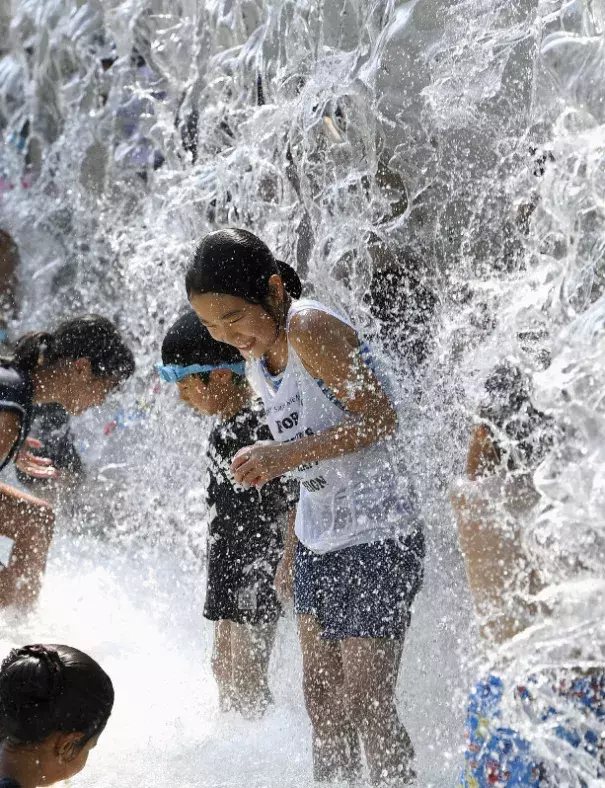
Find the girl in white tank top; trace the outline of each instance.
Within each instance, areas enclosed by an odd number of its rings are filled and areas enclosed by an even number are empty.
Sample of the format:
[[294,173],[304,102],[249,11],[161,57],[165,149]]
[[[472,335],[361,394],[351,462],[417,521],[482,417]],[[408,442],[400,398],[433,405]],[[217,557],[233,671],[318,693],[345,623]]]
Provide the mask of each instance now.
[[[300,499],[296,519],[296,536],[308,548],[317,553],[324,553],[407,533],[413,520],[409,499],[400,501],[395,467],[387,444],[381,441],[353,453],[320,461],[305,462],[291,472],[300,480]],[[293,347],[289,344],[287,366],[279,378],[270,375],[262,359],[249,359],[249,376],[253,386],[263,400],[269,426],[275,440],[286,443],[335,427],[350,417],[350,413],[326,385],[308,372]],[[319,302],[303,299],[291,303],[286,320],[286,334],[294,315],[310,310],[323,312],[350,326],[346,320]],[[364,363],[373,366],[369,350],[365,348]]]
[[401,482],[390,454],[388,439],[396,430],[397,416],[381,375],[349,322],[319,302],[300,299],[301,285],[292,268],[275,260],[261,239],[244,230],[221,230],[203,238],[185,278],[190,305],[215,339],[237,347],[247,360],[251,381],[262,398],[274,442],[250,446],[237,453],[230,468],[239,484],[258,486],[289,472],[301,481],[295,527],[286,539],[285,557],[275,581],[279,591],[288,591],[295,564],[295,601],[303,659],[305,700],[313,728],[314,777],[323,780],[356,780],[360,777],[359,736],[364,746],[371,782],[377,784],[393,778],[397,787],[413,780],[413,746],[398,716],[394,698],[403,636],[409,623],[410,607],[422,580],[422,536],[417,529],[409,492],[401,493]]

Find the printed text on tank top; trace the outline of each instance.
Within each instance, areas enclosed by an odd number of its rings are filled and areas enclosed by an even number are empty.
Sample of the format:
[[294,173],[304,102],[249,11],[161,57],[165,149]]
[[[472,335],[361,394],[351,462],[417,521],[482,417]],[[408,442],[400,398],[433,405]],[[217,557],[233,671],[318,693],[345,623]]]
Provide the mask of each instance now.
[[[275,418],[274,422],[277,428],[279,437],[274,439],[284,443],[291,442],[314,434],[313,430],[308,427],[304,430],[297,430],[300,418],[301,398],[298,394],[274,409],[274,413],[280,413],[280,418]],[[300,481],[311,492],[313,488],[322,489],[325,484],[323,477],[318,477],[316,480]],[[318,461],[307,463],[303,463],[295,470],[299,473],[307,471],[319,465]],[[284,415],[279,412],[283,411]]]
[[[317,552],[324,552],[373,541],[402,532],[401,519],[410,520],[410,509],[397,493],[397,474],[386,442],[379,442],[354,453],[318,462],[308,462],[298,467],[292,474],[301,482],[301,494],[296,519],[296,533],[305,546]],[[347,416],[348,411],[333,393],[307,371],[293,347],[289,343],[287,363],[277,390],[269,383],[259,360],[252,360],[249,365],[249,374],[253,386],[263,399],[267,421],[275,440],[289,442],[338,426]],[[315,309],[325,312],[349,326],[348,321],[318,302],[302,300],[293,303],[288,314],[287,332],[293,316],[302,310]],[[361,350],[364,361],[375,369],[368,349],[364,346]],[[394,525],[396,511],[398,526]]]
[[[276,420],[277,429],[280,435],[297,426],[299,421],[299,408]],[[268,369],[264,359],[261,359],[261,368],[266,380],[275,392],[279,389],[285,372],[283,371],[274,375]],[[323,477],[316,478],[318,479],[300,482],[311,492],[313,488],[322,489],[325,484]],[[291,442],[314,434],[310,427],[303,431],[299,431],[289,437],[280,442]],[[298,394],[282,405],[285,411],[290,406],[300,406],[300,396]],[[298,466],[297,471],[302,472],[308,470],[319,464],[316,461],[309,463],[304,463]],[[319,385],[322,382],[317,381]]]

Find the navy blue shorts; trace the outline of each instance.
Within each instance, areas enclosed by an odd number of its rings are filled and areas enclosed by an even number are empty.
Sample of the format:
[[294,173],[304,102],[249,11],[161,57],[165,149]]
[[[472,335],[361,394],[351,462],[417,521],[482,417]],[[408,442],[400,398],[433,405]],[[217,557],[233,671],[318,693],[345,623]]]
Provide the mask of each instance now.
[[359,637],[402,639],[410,623],[412,603],[423,581],[424,538],[422,530],[418,529],[404,539],[390,539],[352,547],[324,554],[315,554],[299,543],[295,563],[295,611],[300,614],[311,614],[318,620],[323,630],[322,638],[338,640]]

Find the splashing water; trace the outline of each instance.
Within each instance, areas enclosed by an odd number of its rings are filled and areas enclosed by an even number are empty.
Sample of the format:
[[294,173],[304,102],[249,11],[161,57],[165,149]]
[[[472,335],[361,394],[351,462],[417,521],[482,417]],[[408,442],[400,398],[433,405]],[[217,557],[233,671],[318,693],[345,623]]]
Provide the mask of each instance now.
[[[538,666],[603,665],[603,625],[605,302],[603,293],[605,220],[604,51],[605,7],[601,0],[342,0],[339,4],[282,0],[104,0],[15,0],[0,15],[0,122],[4,139],[0,224],[17,238],[22,256],[22,311],[14,330],[27,330],[85,310],[113,316],[138,348],[139,376],[115,402],[76,425],[91,474],[76,506],[63,513],[39,611],[29,622],[6,620],[3,646],[26,640],[63,640],[93,652],[116,679],[116,714],[79,785],[159,784],[266,787],[310,784],[309,730],[302,704],[299,659],[292,621],[284,620],[271,672],[277,708],[259,724],[219,716],[209,665],[210,624],[201,618],[204,532],[204,427],[166,391],[154,391],[151,372],[163,331],[184,305],[183,272],[194,242],[206,231],[227,225],[248,226],[307,277],[319,296],[375,329],[365,299],[375,275],[395,264],[421,280],[439,304],[429,326],[431,349],[422,368],[414,372],[397,356],[402,459],[419,491],[430,542],[425,586],[417,605],[402,664],[400,706],[418,749],[419,786],[452,786],[459,766],[465,689],[473,646],[471,611],[448,502],[448,488],[461,471],[472,417],[485,376],[498,360],[511,359],[532,374],[535,404],[565,426],[564,448],[535,472],[542,503],[523,531],[524,544],[545,578],[553,616],[504,649],[510,676],[519,678]],[[543,372],[515,337],[538,325],[548,333],[553,361]]]

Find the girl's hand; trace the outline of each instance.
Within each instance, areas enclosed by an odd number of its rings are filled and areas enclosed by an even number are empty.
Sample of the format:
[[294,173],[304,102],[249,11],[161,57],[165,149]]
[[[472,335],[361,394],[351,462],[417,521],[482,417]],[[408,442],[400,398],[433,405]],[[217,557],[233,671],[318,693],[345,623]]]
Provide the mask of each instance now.
[[236,481],[244,487],[261,486],[269,481],[282,475],[291,469],[289,462],[290,448],[288,444],[282,444],[272,441],[258,443],[238,451],[232,462],[231,471]]
[[52,465],[52,460],[37,456],[31,453],[28,449],[40,449],[44,446],[39,440],[28,437],[25,442],[27,448],[24,448],[19,451],[15,459],[15,464],[19,470],[31,477],[39,479],[49,479],[57,477],[57,471]]

